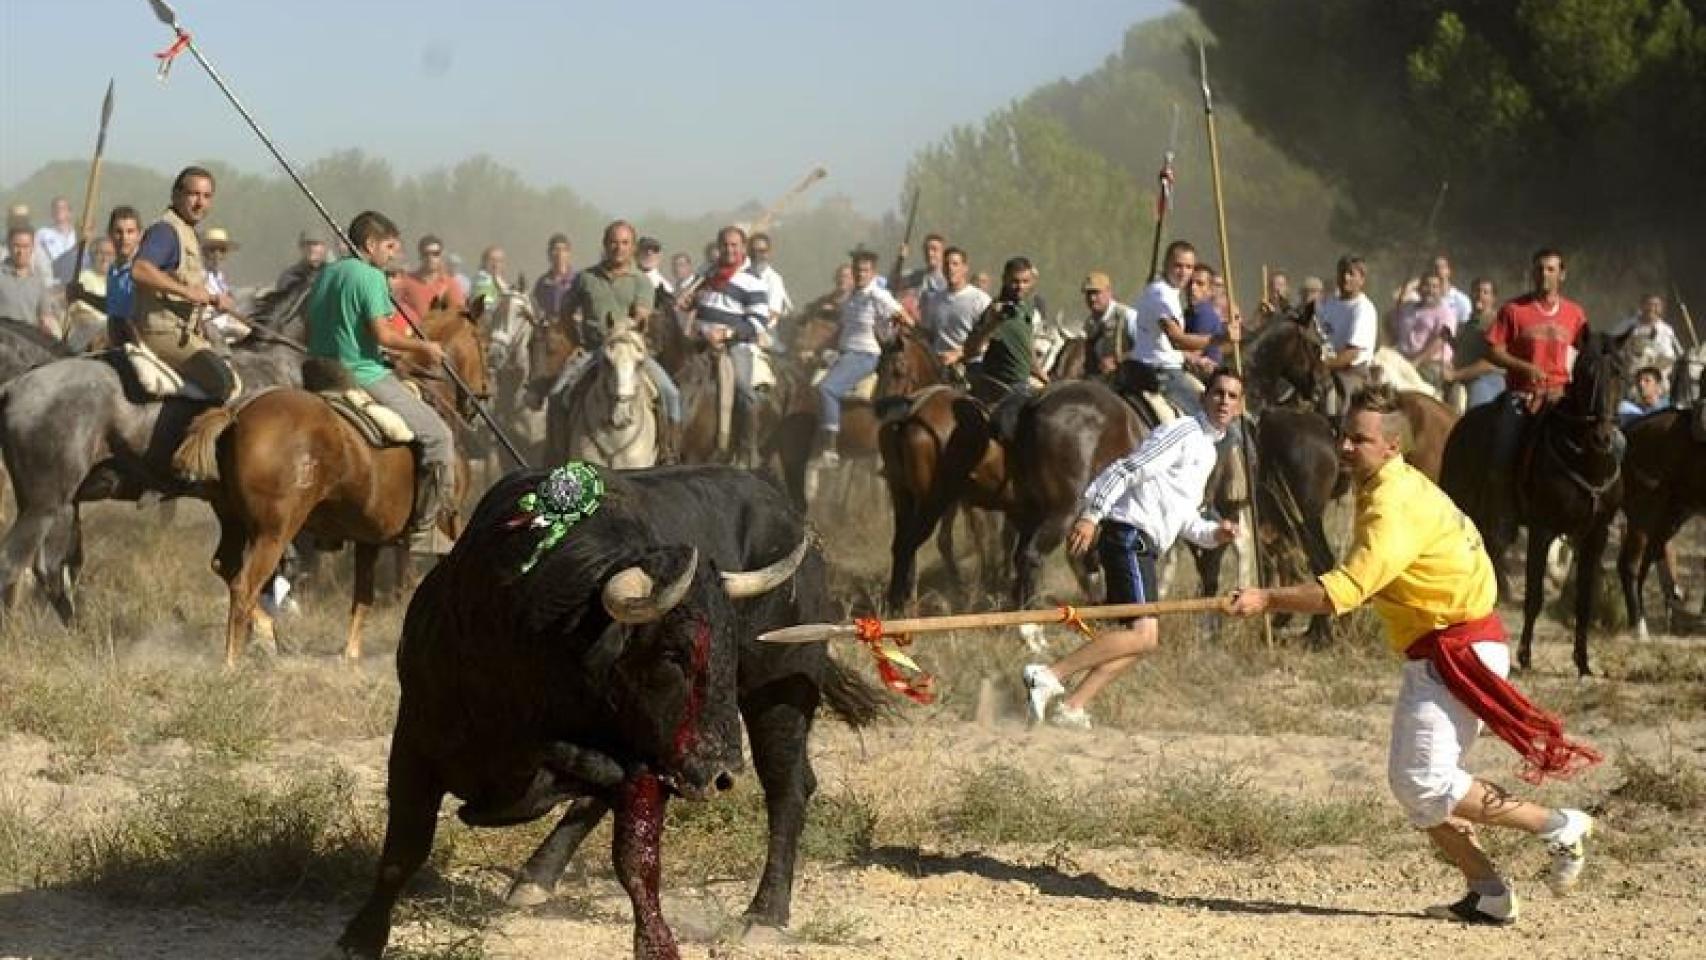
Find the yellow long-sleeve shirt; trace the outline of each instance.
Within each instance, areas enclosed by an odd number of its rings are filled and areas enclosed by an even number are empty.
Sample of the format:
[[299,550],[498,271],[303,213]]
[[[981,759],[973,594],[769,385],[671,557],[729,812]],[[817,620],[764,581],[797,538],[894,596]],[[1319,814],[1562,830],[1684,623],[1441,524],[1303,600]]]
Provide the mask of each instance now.
[[1492,566],[1478,530],[1441,489],[1400,457],[1388,462],[1356,491],[1354,541],[1343,563],[1318,578],[1337,614],[1343,614],[1370,600],[1385,626],[1391,648],[1400,653],[1423,634],[1491,614],[1496,602],[1496,585]]

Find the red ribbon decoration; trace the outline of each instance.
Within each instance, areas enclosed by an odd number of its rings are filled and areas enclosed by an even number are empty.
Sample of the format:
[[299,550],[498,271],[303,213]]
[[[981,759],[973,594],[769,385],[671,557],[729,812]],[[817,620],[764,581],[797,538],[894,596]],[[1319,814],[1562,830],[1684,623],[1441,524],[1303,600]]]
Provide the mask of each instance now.
[[[855,620],[856,637],[869,650],[875,663],[880,679],[886,687],[922,705],[927,705],[935,702],[935,678],[929,673],[919,673],[916,678],[908,678],[889,658],[883,647],[885,637],[881,620],[875,617],[862,617]],[[896,638],[896,646],[905,646],[910,642],[907,638]]]
[[157,71],[157,79],[162,81],[166,80],[173,62],[191,42],[191,35],[186,31],[180,28],[176,28],[176,37],[172,44],[167,48],[153,55],[161,62]]

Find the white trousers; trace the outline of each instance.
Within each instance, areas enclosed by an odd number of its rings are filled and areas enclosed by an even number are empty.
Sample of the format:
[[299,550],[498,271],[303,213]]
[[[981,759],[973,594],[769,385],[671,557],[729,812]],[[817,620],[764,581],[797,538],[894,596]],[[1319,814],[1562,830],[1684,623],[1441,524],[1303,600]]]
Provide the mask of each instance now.
[[[1472,787],[1473,778],[1462,766],[1479,733],[1482,722],[1444,686],[1428,660],[1407,660],[1402,670],[1402,684],[1394,709],[1389,755],[1388,777],[1391,790],[1413,827],[1426,830],[1445,822]],[[1500,642],[1477,642],[1470,647],[1480,661],[1502,678],[1509,674],[1510,657],[1507,644]]]

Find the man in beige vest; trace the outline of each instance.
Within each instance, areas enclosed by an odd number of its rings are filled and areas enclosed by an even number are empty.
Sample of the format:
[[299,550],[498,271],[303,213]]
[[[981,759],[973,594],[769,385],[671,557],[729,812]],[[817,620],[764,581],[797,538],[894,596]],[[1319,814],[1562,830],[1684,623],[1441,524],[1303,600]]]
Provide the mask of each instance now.
[[137,341],[150,349],[159,359],[211,398],[224,403],[237,389],[237,379],[229,366],[200,332],[200,312],[207,307],[229,314],[235,307],[229,294],[209,292],[196,226],[210,213],[215,187],[213,175],[199,166],[184,167],[173,183],[171,207],[144,234],[131,271],[135,290],[130,320]]

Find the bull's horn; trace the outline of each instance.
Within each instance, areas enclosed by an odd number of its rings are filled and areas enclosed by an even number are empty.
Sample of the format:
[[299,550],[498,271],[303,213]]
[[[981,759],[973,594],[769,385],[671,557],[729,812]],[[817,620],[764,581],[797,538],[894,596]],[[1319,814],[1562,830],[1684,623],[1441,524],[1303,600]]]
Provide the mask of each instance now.
[[806,554],[812,539],[809,532],[789,555],[774,563],[755,571],[725,572],[721,574],[726,593],[732,599],[743,599],[761,595],[777,588],[791,579]]
[[674,580],[659,587],[640,566],[624,568],[609,579],[602,592],[602,603],[613,620],[622,623],[634,624],[654,622],[660,619],[680,602],[685,595],[695,575],[699,553],[693,548],[683,572]]

